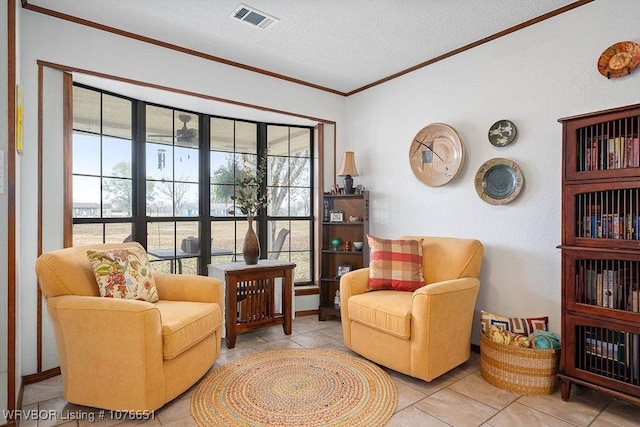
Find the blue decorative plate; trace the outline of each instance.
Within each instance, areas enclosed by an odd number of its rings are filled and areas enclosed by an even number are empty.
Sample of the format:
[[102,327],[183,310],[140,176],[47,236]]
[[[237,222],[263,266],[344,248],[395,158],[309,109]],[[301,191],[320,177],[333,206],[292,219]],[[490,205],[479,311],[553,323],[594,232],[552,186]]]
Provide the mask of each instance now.
[[502,158],[494,158],[484,163],[479,169],[475,177],[475,187],[477,192],[481,199],[488,203],[496,205],[504,204],[508,203],[517,197],[521,190],[524,183],[524,180],[520,169],[516,163],[510,160]]

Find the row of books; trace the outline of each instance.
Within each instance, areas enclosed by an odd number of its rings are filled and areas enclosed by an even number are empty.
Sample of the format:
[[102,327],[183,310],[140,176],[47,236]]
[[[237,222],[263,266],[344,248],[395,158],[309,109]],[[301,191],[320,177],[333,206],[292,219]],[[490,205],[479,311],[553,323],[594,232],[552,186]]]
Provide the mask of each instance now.
[[620,215],[616,213],[606,214],[608,213],[596,213],[596,214],[583,216],[582,221],[582,225],[580,228],[580,237],[617,239],[640,240],[640,215],[630,214]]
[[640,381],[640,335],[632,333],[601,328],[585,327],[583,331],[584,343],[584,357],[579,360],[582,368],[594,373],[638,385]]
[[625,270],[611,269],[587,269],[580,268],[577,279],[579,287],[578,298],[582,298],[579,302],[603,307],[635,312],[640,312],[640,294],[636,279]]
[[588,137],[583,140],[578,142],[578,171],[588,171],[640,167],[640,139],[636,136],[609,137],[605,135]]

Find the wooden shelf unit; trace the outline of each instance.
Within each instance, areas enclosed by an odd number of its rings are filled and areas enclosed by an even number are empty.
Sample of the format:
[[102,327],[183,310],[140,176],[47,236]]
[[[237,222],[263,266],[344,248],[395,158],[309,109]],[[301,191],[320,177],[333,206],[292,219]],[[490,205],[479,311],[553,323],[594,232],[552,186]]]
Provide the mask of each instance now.
[[[321,229],[322,246],[320,261],[320,280],[319,287],[320,293],[319,320],[325,320],[332,316],[340,317],[340,309],[334,305],[335,292],[339,289],[339,279],[336,275],[339,265],[350,265],[352,270],[367,267],[369,262],[369,249],[366,236],[369,231],[369,192],[365,191],[361,194],[345,195],[324,194],[323,199],[323,218]],[[364,243],[363,250],[357,251],[353,247],[349,250],[344,250],[344,244],[348,242],[360,241]],[[330,211],[342,211],[343,222],[330,222]],[[335,238],[339,238],[341,243],[338,249],[333,249],[330,241]],[[350,222],[350,216],[362,218],[362,222]]]
[[590,387],[617,397],[640,403],[640,122],[640,104],[560,119],[563,127],[562,239],[562,344],[560,372],[562,399],[569,400],[572,383]]

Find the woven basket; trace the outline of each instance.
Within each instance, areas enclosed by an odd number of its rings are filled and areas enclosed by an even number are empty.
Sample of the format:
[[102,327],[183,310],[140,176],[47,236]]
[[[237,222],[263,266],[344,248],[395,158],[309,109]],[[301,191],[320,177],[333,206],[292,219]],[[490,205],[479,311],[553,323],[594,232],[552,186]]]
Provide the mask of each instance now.
[[551,394],[555,391],[557,384],[557,379],[556,375],[560,356],[560,349],[541,349],[517,347],[494,342],[481,333],[481,375],[486,381],[495,386],[509,391],[524,395],[542,395]]

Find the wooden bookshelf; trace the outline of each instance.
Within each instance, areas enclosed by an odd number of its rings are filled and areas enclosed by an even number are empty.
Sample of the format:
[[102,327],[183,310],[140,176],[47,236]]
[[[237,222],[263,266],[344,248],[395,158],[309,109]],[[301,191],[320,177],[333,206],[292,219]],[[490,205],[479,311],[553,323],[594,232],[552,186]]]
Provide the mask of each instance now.
[[[340,308],[334,304],[335,293],[339,289],[340,279],[337,275],[339,266],[344,265],[350,266],[351,270],[367,267],[369,263],[369,250],[366,236],[369,231],[369,193],[365,191],[361,194],[345,195],[324,194],[323,199],[323,218],[321,230],[322,246],[320,261],[320,293],[319,320],[325,320],[332,316],[340,317]],[[359,241],[364,243],[362,250],[356,250],[352,245],[354,241]],[[332,212],[339,213],[340,221],[332,221]],[[332,246],[331,241],[337,238],[340,242],[337,247]],[[349,248],[345,246],[345,242],[350,242]]]
[[562,352],[559,376],[561,380],[561,397],[566,400],[570,398],[571,386],[575,383],[593,388],[640,404],[640,145],[638,141],[640,129],[640,104],[560,119],[563,130],[562,241]]

